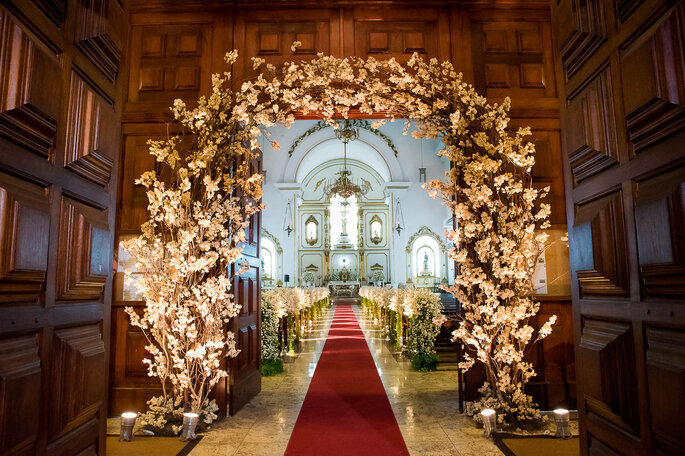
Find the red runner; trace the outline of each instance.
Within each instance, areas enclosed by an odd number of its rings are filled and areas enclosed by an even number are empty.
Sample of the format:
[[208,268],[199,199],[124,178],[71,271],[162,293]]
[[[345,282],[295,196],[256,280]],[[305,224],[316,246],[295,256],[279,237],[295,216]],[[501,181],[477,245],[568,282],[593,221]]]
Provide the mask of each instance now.
[[298,456],[309,455],[405,455],[409,454],[363,334],[351,307],[337,305],[328,337],[288,444],[285,454]]

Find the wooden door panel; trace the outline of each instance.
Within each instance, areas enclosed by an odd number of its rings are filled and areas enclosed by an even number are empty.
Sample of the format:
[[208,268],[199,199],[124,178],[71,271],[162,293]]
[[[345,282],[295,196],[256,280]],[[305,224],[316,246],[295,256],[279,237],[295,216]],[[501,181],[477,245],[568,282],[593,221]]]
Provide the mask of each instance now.
[[0,256],[0,303],[35,305],[39,303],[46,278],[50,221],[49,204],[46,189],[0,172]]
[[102,0],[64,2],[60,0],[4,1],[0,11],[0,234],[0,454],[48,455],[104,454],[108,367],[109,333],[111,301],[113,234],[118,172],[121,89],[116,83],[127,17],[120,1]]
[[[0,454],[28,454],[34,452],[38,436],[40,416],[41,363],[38,351],[38,335],[34,334],[0,340]],[[15,428],[13,421],[18,421],[24,424],[21,428]]]
[[53,339],[52,373],[50,387],[52,391],[50,407],[50,427],[49,438],[53,440],[86,423],[97,418],[105,393],[106,378],[104,369],[105,361],[105,347],[99,325],[90,325],[56,330]]
[[683,108],[685,53],[683,26],[685,10],[684,2],[591,0],[586,2],[563,0],[553,7],[562,57],[558,71],[567,75],[562,88],[565,101],[562,111],[562,128],[566,161],[564,170],[568,215],[578,387],[581,455],[662,455],[683,453],[682,421],[675,415],[684,405],[683,338],[685,334],[685,265],[684,224],[685,168],[685,124]]
[[[261,345],[260,272],[261,262],[259,257],[260,251],[261,212],[253,215],[250,220],[246,235],[247,240],[243,252],[243,259],[249,263],[249,269],[241,275],[235,277],[233,283],[235,300],[242,306],[239,315],[231,319],[229,327],[235,336],[240,354],[229,362],[229,387],[228,406],[230,414],[234,414],[242,407],[255,395],[261,391]],[[262,173],[262,157],[261,152],[250,164],[251,173]]]
[[629,138],[636,153],[680,130],[685,126],[685,50],[685,7],[676,10],[652,32],[643,35],[640,39],[626,47],[621,56],[623,83],[623,95],[626,113],[626,122]]
[[0,135],[45,158],[49,158],[53,150],[57,129],[57,119],[59,115],[59,97],[54,94],[54,76],[61,72],[57,59],[46,52],[24,31],[16,20],[4,9],[0,9],[0,38],[4,52],[0,56],[0,73],[8,75],[0,94]]

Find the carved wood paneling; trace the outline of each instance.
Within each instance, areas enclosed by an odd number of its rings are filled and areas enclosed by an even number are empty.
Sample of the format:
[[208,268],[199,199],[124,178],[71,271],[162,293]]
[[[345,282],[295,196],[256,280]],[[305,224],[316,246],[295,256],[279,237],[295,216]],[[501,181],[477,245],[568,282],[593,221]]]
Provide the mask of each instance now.
[[107,225],[106,212],[86,205],[68,198],[63,198],[60,217],[60,231],[59,250],[62,255],[57,270],[57,280],[58,300],[75,300],[80,301],[99,300],[112,265],[107,264],[109,257],[109,229]]
[[381,22],[355,21],[355,55],[362,56],[371,56],[381,59],[387,59],[394,58],[399,61],[406,62],[414,52],[421,54],[425,58],[437,57],[438,52],[437,23],[425,21],[385,21]]
[[551,56],[542,45],[549,33],[548,23],[542,22],[508,22],[494,21],[492,22],[479,22],[473,25],[472,31],[475,86],[480,92],[489,97],[502,98],[508,96],[515,100],[518,99],[556,97],[556,87],[553,75]]
[[114,111],[111,105],[104,100],[74,71],[71,76],[69,103],[69,112],[65,150],[65,167],[85,178],[103,187],[107,185],[111,177],[112,167],[116,151],[113,147],[119,132]]
[[616,123],[610,75],[608,68],[601,72],[578,92],[568,99],[566,113],[566,127],[565,134],[566,150],[575,182],[578,183],[618,163],[618,143],[616,131]]
[[680,413],[685,407],[685,331],[651,327],[647,327],[646,334],[647,347],[646,351],[647,379],[650,398],[650,417],[654,439],[655,447],[666,454],[678,454],[685,446],[685,435],[682,431],[682,420]]
[[685,168],[681,167],[667,173],[638,182],[636,187],[635,218],[638,251],[643,291],[643,295],[677,298],[685,297],[685,237],[681,234],[685,233]]
[[637,9],[645,0],[615,0],[615,10],[618,17],[621,22],[625,22]]
[[[266,13],[254,11],[246,12],[238,17],[236,31],[239,35],[240,45],[244,46],[246,56],[253,56],[263,58],[267,63],[278,65],[287,61],[300,60],[307,60],[315,57],[318,52],[331,54],[331,12],[314,10],[307,11],[279,11],[275,16],[273,12]],[[240,59],[238,70],[238,79],[243,80],[254,76],[259,72],[253,69],[249,58]],[[303,44],[293,51],[290,47],[294,41],[299,41]]]
[[553,224],[566,224],[566,216],[563,181],[563,169],[560,136],[557,131],[534,131],[530,140],[535,144],[536,152],[536,162],[532,170],[533,183],[536,188],[541,189],[548,186],[550,187],[550,191],[544,202],[551,205],[551,213],[549,221]]
[[0,172],[0,303],[13,303],[38,304],[44,285],[47,269],[50,217],[49,206],[46,189],[31,184]]
[[647,39],[643,38],[626,49],[622,56],[623,78],[623,96],[625,105],[627,130],[635,152],[639,152],[659,141],[683,129],[685,124],[685,5],[674,10]]
[[202,79],[209,75],[209,40],[207,30],[199,25],[171,25],[167,26],[147,25],[136,27],[133,36],[136,47],[133,53],[136,65],[135,81],[131,79],[132,86],[128,98],[133,101],[172,100],[177,97],[195,98],[202,87]]
[[12,18],[5,9],[0,8],[0,135],[41,156],[49,158],[55,142],[59,104],[59,99],[52,89],[54,85],[54,76],[59,73],[59,66],[56,60],[35,44],[32,40]]
[[575,226],[574,230],[577,241],[576,249],[582,249],[578,256],[583,260],[579,262],[577,273],[581,297],[590,296],[615,296],[628,295],[630,290],[629,283],[626,236],[625,234],[622,196],[621,192],[615,192],[593,200],[576,205]]
[[157,140],[161,137],[137,136],[129,136],[125,138],[122,168],[123,181],[126,185],[122,186],[121,193],[121,206],[118,219],[120,233],[127,233],[138,232],[142,223],[147,220],[147,209],[148,201],[145,188],[141,185],[136,185],[135,181],[145,172],[155,169],[155,157],[149,153],[148,139]]
[[41,378],[41,364],[38,351],[37,335],[28,335],[19,337],[0,340],[0,454],[6,455],[15,454],[32,454],[35,450],[35,444],[37,439],[40,416]]
[[557,7],[557,15],[565,17],[564,21],[559,23],[559,29],[558,33],[561,59],[566,78],[570,79],[590,58],[606,40],[606,21],[603,0],[562,0]]
[[85,326],[56,330],[53,339],[51,390],[49,425],[49,435],[52,440],[96,418],[100,410],[105,389],[105,373],[106,369],[105,348],[100,329],[98,325]]
[[635,433],[639,432],[638,409],[635,399],[637,384],[634,374],[635,370],[635,354],[632,328],[630,324],[621,322],[597,320],[586,318],[583,325],[579,348],[583,354],[583,363],[581,374],[584,384],[584,397],[589,413],[596,414],[620,427]]
[[117,75],[121,54],[121,46],[116,31],[120,22],[123,22],[123,11],[118,3],[112,0],[75,0],[76,17],[74,42],[76,46],[95,66],[109,81],[114,82]]
[[122,86],[116,83],[121,53],[128,35],[128,15],[121,0],[6,0],[0,7],[0,454],[69,456],[80,454],[105,454],[105,404],[108,386],[109,334],[111,295],[102,291],[111,289],[113,232],[117,197],[121,111],[123,107]]
[[32,0],[43,12],[57,27],[61,26],[63,22],[65,17],[67,4],[67,0]]

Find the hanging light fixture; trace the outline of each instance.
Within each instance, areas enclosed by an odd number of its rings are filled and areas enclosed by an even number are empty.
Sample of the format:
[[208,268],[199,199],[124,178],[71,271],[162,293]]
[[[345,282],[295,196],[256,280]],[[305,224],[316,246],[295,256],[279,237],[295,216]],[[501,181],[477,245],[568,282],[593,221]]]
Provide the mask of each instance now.
[[292,227],[293,221],[291,203],[289,199],[286,208],[285,215],[283,225],[283,230],[287,232],[288,238],[294,229]]
[[426,168],[424,167],[423,158],[423,138],[421,138],[420,141],[420,155],[421,165],[419,168],[419,182],[422,183],[426,183],[427,180],[426,175]]
[[404,228],[405,223],[400,203],[399,196],[396,201],[395,222],[394,224],[394,228],[397,232],[399,236],[401,232]]
[[339,177],[336,179],[331,179],[326,182],[324,186],[324,192],[329,198],[335,195],[338,195],[345,200],[353,196],[361,196],[366,194],[371,188],[371,184],[367,181],[361,178],[361,184],[357,184],[351,177],[351,171],[347,168],[346,155],[346,147],[349,142],[358,139],[359,135],[359,130],[355,128],[349,120],[345,120],[345,122],[335,130],[335,135],[337,139],[343,142],[344,156],[343,168],[340,172],[336,173]]

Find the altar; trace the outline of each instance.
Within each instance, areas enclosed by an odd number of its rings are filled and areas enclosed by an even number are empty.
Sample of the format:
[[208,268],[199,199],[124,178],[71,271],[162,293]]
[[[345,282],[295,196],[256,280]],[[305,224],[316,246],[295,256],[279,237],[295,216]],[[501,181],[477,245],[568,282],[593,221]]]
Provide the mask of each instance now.
[[358,293],[361,285],[359,281],[331,281],[327,284],[331,293],[331,296],[345,296],[354,297],[358,296]]

